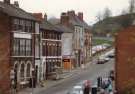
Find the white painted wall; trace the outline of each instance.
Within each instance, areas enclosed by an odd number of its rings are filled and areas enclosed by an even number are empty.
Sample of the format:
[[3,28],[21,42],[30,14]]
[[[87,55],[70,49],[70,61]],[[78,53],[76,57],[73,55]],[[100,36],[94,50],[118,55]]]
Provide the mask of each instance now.
[[62,36],[62,56],[71,56],[72,54],[73,49],[72,45],[73,41],[73,33],[63,33]]

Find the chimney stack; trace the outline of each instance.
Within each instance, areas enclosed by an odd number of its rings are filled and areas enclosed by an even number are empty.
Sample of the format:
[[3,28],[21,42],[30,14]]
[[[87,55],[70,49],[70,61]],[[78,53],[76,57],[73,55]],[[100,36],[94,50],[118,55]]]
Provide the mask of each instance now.
[[47,21],[47,14],[45,12],[44,16],[44,20]]
[[69,26],[69,15],[68,17],[67,13],[63,12],[62,14],[61,12],[61,17],[60,21],[62,25],[67,26]]
[[10,4],[10,0],[4,0],[4,3],[9,4]]
[[33,16],[39,21],[43,21],[43,18],[42,13],[33,13]]
[[18,1],[14,1],[14,6],[15,6],[19,8],[19,4]]
[[78,12],[78,17],[82,22],[83,20],[83,12]]
[[68,10],[68,15],[71,17],[75,17],[75,11],[73,10],[69,11]]

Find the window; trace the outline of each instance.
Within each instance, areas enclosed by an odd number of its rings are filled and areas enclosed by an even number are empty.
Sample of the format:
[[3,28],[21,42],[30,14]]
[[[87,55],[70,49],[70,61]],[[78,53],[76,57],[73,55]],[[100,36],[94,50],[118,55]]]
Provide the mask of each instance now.
[[19,55],[19,40],[18,39],[14,39],[13,43],[14,41],[13,48],[13,55]]
[[26,77],[28,77],[28,79],[31,75],[31,70],[30,72],[31,68],[31,65],[28,61],[26,72]]
[[14,39],[13,50],[13,55],[16,56],[31,56],[32,54],[32,44],[30,39],[20,39],[16,38]]
[[22,39],[20,41],[20,55],[25,56],[25,41],[26,40]]
[[24,78],[25,67],[24,63],[22,63],[20,69],[20,77],[23,78]]
[[29,39],[27,39],[26,42],[26,56],[31,56],[32,54],[32,43],[30,42],[33,42]]

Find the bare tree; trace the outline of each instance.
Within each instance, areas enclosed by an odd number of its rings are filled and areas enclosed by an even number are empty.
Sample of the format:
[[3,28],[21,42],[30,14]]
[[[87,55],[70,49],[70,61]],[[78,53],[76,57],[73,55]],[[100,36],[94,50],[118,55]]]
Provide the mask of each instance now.
[[135,0],[130,0],[129,3],[129,13],[134,13],[135,9]]
[[105,8],[104,10],[103,19],[109,18],[112,14],[111,10],[109,8]]
[[103,18],[101,13],[99,11],[96,16],[96,19],[99,23],[102,19]]
[[121,15],[125,15],[128,14],[128,10],[124,9],[121,11]]

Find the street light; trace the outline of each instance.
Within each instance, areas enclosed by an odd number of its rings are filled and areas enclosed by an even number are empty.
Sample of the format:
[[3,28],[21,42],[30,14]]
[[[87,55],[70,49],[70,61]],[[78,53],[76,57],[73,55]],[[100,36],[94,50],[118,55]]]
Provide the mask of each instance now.
[[77,67],[79,67],[78,58],[78,50],[75,50],[75,52],[77,63]]
[[32,76],[31,74],[32,82],[32,93],[30,94],[34,94],[33,83],[33,78],[34,68],[32,68]]
[[15,73],[13,69],[11,69],[10,73],[11,85],[11,94],[15,94],[15,87],[14,89],[15,83]]

